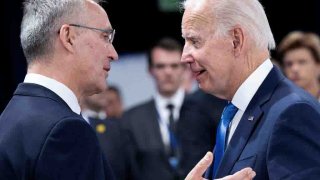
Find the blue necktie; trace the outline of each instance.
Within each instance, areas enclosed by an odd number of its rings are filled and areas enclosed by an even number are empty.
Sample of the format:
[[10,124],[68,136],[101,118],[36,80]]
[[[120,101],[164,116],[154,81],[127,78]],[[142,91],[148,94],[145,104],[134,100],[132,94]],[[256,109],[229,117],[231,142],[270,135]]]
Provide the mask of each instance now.
[[216,143],[214,157],[213,176],[213,178],[216,174],[216,173],[221,161],[225,150],[226,140],[227,131],[230,123],[236,113],[238,109],[236,106],[234,106],[230,101],[224,109],[221,118],[217,131],[216,139]]
[[173,113],[174,107],[174,105],[172,104],[168,104],[166,108],[169,110],[169,124],[168,128],[169,130],[170,144],[170,148],[168,153],[169,157],[169,162],[170,164],[174,169],[177,168],[179,161],[179,156],[178,145],[177,140],[175,134],[176,134],[176,130]]

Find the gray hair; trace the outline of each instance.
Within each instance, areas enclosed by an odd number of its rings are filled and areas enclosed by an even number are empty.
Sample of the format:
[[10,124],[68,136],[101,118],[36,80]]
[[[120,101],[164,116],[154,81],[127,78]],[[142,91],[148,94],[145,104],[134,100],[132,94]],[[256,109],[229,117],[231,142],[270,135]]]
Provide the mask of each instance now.
[[[54,51],[54,47],[55,37],[58,33],[61,26],[66,23],[78,23],[73,20],[81,21],[84,19],[79,16],[86,13],[82,13],[85,9],[85,0],[26,0],[24,3],[24,15],[22,20],[20,37],[23,50],[28,63],[29,64],[35,59],[37,59],[37,57],[51,55]],[[94,1],[98,3],[101,1]]]
[[212,13],[216,24],[215,35],[220,36],[226,36],[229,30],[230,30],[237,25],[241,25],[241,26],[249,35],[252,39],[256,47],[263,49],[267,48],[270,50],[275,48],[275,41],[269,25],[267,17],[264,10],[262,6],[258,0],[200,0],[186,0],[183,4],[183,8],[190,8],[199,7],[200,2],[202,6],[206,1],[210,1]]

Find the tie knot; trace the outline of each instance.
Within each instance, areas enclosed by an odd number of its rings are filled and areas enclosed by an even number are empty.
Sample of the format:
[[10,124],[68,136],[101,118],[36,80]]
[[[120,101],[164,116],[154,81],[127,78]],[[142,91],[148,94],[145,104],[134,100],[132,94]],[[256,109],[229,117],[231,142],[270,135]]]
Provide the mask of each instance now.
[[174,105],[170,103],[168,104],[167,104],[166,108],[171,111],[174,109]]
[[230,101],[225,108],[222,115],[224,116],[222,118],[224,119],[228,119],[230,122],[236,113],[238,109],[236,106],[234,106]]

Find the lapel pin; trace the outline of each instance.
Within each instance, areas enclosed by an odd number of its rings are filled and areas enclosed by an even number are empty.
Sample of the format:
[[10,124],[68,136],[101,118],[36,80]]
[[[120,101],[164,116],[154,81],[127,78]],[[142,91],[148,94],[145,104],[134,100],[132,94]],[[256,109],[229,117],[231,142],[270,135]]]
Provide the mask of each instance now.
[[254,117],[255,116],[249,116],[248,119],[249,121],[253,121]]
[[98,124],[96,127],[96,131],[101,134],[105,133],[106,129],[106,126],[103,124]]

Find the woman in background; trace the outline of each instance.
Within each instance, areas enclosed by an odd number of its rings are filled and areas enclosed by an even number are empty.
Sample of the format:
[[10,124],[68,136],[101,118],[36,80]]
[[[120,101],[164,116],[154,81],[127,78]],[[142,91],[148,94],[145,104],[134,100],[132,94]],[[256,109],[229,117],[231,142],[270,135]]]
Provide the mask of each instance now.
[[306,90],[320,101],[320,80],[319,82],[320,74],[320,37],[313,33],[309,33],[298,31],[294,31],[290,33],[283,39],[278,47],[278,58],[279,62],[283,69],[286,76],[296,84]]

